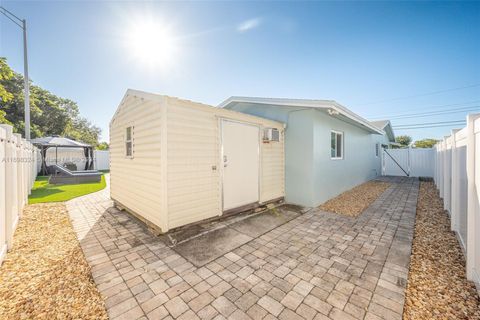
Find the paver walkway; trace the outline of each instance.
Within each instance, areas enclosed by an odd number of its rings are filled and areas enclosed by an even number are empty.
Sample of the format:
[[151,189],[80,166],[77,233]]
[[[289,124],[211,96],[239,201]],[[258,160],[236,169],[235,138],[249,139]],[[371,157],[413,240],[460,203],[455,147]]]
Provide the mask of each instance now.
[[259,237],[200,268],[194,266],[145,230],[139,222],[126,213],[112,208],[108,189],[67,202],[72,221],[100,292],[104,296],[108,313],[111,319],[158,319],[169,318],[192,319],[230,318],[235,319],[401,319],[415,219],[419,182],[413,178],[383,178],[393,183],[358,219],[325,212],[315,209]]

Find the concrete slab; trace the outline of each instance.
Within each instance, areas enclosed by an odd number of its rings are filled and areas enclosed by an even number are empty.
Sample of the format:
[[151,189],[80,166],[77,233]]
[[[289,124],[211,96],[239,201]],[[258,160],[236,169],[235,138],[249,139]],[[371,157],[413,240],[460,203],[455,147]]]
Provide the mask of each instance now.
[[296,211],[292,211],[294,207],[285,205],[256,214],[250,214],[243,217],[232,220],[229,216],[230,223],[220,220],[215,224],[209,224],[210,230],[204,225],[192,225],[191,227],[185,228],[179,233],[174,234],[175,240],[178,244],[172,247],[177,253],[197,267],[204,265],[256,238],[280,226],[301,215],[301,208]]
[[174,247],[173,248],[176,252],[189,261],[194,265],[198,267],[202,266],[246,243],[253,239],[253,238],[230,228],[222,228],[207,233],[203,235],[182,243]]
[[230,225],[230,228],[254,238],[258,237],[267,232],[299,216],[301,214],[296,212],[284,210],[280,207],[275,210],[270,210],[264,213],[250,217],[249,218]]

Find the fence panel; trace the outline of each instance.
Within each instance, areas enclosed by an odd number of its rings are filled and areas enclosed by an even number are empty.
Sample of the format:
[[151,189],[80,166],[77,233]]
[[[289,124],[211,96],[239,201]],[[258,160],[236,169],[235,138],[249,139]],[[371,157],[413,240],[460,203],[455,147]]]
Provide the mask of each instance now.
[[110,166],[109,151],[107,150],[95,150],[94,155],[94,168],[97,170],[109,170]]
[[417,177],[433,177],[434,173],[435,152],[433,148],[410,148],[410,176]]
[[480,285],[480,194],[479,196],[480,188],[480,114],[467,117],[467,164],[468,190],[467,235],[467,277]]
[[0,124],[0,206],[0,263],[2,262],[8,249],[12,246],[13,235],[24,207],[28,202],[28,196],[33,185],[36,174],[35,149],[31,143],[23,139],[17,134],[13,134],[11,125]]
[[445,146],[443,154],[443,174],[442,172],[443,179],[443,183],[444,205],[444,209],[451,213],[451,198],[452,194],[451,189],[451,182],[452,184],[451,178],[452,166],[451,159],[452,153],[451,149],[452,145],[450,139],[446,137],[445,142]]
[[432,148],[420,149],[406,148],[404,149],[389,149],[383,151],[383,167],[382,169],[383,175],[398,176],[405,176],[407,175],[415,177],[433,177],[435,169],[433,165],[435,161],[435,150]]
[[451,135],[446,137],[434,147],[435,157],[434,181],[444,202],[445,208],[451,216],[451,229],[456,232],[461,246],[465,253],[467,278],[475,283],[480,293],[480,174],[480,113],[467,116],[467,127],[460,130],[452,130]]
[[398,176],[406,176],[408,172],[408,168],[409,164],[408,163],[409,159],[408,153],[408,149],[389,149],[383,151],[383,167],[382,169],[383,175]]
[[455,130],[452,135],[453,138],[452,143],[451,160],[452,164],[451,179],[451,218],[452,230],[457,232],[463,250],[466,251],[467,231],[467,216],[468,188],[466,164],[467,158],[467,148],[466,129],[461,130]]
[[0,157],[2,161],[0,161],[0,264],[7,251],[7,243],[6,232],[2,232],[6,229],[6,190],[5,171],[6,163],[5,158],[6,150],[6,133],[5,129],[0,127]]

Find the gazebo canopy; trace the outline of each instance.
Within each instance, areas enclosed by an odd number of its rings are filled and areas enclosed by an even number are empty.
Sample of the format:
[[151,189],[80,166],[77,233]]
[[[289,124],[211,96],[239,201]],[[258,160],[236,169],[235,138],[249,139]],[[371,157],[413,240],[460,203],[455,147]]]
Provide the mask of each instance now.
[[53,136],[49,137],[45,137],[33,139],[30,142],[40,149],[42,159],[42,163],[41,174],[44,175],[48,174],[49,172],[46,162],[46,155],[47,149],[51,148],[55,148],[56,152],[55,159],[56,157],[56,164],[58,160],[58,154],[57,152],[58,148],[82,148],[86,159],[85,170],[93,170],[93,157],[94,155],[93,148],[91,145],[81,142],[76,141],[65,137]]
[[91,145],[81,142],[76,141],[65,137],[55,136],[51,136],[49,137],[45,137],[33,139],[32,138],[31,143],[37,146],[60,147],[77,147],[81,148],[86,147],[91,147]]

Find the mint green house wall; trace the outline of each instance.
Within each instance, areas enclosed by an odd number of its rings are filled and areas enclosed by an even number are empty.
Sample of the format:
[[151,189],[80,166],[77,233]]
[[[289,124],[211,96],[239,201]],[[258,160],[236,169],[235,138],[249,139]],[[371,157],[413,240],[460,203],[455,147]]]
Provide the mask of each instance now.
[[[388,137],[378,134],[373,134],[364,129],[331,116],[323,110],[311,108],[272,106],[261,104],[238,103],[228,108],[230,109],[286,123],[285,140],[285,174],[286,202],[311,207],[317,206],[329,199],[357,185],[381,175],[381,151],[376,158],[375,149],[375,143],[388,143]],[[332,160],[330,156],[330,136],[331,130],[344,132],[344,157],[340,160]]]
[[[311,205],[316,206],[337,195],[357,185],[381,175],[381,152],[376,157],[375,146],[376,143],[384,143],[385,137],[379,134],[373,134],[363,129],[343,121],[330,116],[324,112],[311,109],[310,111],[313,124],[313,143],[314,147],[313,164],[312,170],[314,178],[313,194]],[[332,160],[330,156],[330,136],[331,130],[343,132],[344,146],[344,150],[343,159],[336,160]]]

